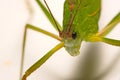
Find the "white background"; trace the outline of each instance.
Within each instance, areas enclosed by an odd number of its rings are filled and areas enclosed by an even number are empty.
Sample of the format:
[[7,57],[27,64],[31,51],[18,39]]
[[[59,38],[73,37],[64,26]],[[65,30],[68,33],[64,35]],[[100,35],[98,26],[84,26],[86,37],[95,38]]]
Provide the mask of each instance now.
[[[60,50],[54,55],[40,68],[32,74],[30,76],[27,80],[120,80],[120,48],[118,47],[102,43],[89,43],[83,42],[81,49],[81,53],[79,56],[75,57],[70,56],[64,49],[64,48]],[[21,54],[22,48],[22,43],[24,28],[26,23],[30,23],[57,34],[57,33],[41,11],[37,4],[34,0],[0,0],[0,79],[3,80],[19,80],[19,75]],[[29,68],[32,64],[42,57],[42,56],[59,42],[55,40],[40,33],[30,30],[28,30],[27,43],[26,42],[25,60],[24,71]],[[99,23],[100,29],[102,29],[119,11],[120,13],[120,0],[103,0],[102,5],[102,10],[101,17]],[[62,26],[62,18],[63,4],[64,0],[47,0],[51,10],[55,16],[56,18],[60,23]],[[120,23],[107,37],[120,40]]]

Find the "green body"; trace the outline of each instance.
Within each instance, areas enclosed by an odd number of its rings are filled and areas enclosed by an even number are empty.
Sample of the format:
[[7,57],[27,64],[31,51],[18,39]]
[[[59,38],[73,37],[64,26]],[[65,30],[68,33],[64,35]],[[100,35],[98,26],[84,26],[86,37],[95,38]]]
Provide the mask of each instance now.
[[26,78],[43,64],[48,59],[57,51],[64,46],[66,50],[67,50],[70,55],[75,56],[79,54],[81,52],[79,52],[81,44],[82,41],[95,42],[102,42],[113,45],[118,46],[120,46],[120,40],[116,40],[107,38],[105,37],[120,21],[120,12],[118,12],[118,14],[100,31],[98,31],[98,22],[100,17],[101,5],[101,0],[65,0],[64,6],[63,21],[63,27],[61,27],[61,26],[58,22],[54,17],[47,4],[45,0],[43,0],[46,5],[46,8],[40,0],[36,0],[36,1],[48,19],[55,29],[59,32],[59,36],[47,31],[32,25],[28,24],[26,24],[24,34],[22,52],[21,66],[20,73],[20,80],[21,80],[22,73],[23,69],[24,57],[25,54],[24,54],[26,38],[27,33],[27,29],[31,29],[38,32],[45,34],[61,42],[53,48],[40,59],[35,63],[27,70],[26,71],[22,78],[22,80],[26,80]]
[[[65,45],[66,50],[67,50],[69,54],[70,52],[70,55],[75,56],[79,54],[80,45],[82,40],[88,41],[90,36],[97,33],[98,31],[98,23],[100,15],[101,4],[101,0],[66,0],[64,4],[64,8],[63,21],[63,38]],[[72,34],[73,34],[75,33],[76,38],[74,39],[72,38]]]

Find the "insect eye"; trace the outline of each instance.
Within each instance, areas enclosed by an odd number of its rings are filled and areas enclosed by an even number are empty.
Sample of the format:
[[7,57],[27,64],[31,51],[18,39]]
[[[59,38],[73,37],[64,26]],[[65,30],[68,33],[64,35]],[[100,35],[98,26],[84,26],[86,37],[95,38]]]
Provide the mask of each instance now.
[[77,36],[77,33],[75,32],[72,33],[72,37],[74,40]]

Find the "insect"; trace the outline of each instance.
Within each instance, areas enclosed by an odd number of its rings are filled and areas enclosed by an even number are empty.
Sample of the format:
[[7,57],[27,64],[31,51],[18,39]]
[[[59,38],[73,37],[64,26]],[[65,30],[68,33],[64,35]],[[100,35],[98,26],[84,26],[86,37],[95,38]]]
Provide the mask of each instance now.
[[[72,56],[76,56],[80,54],[79,50],[80,50],[81,45],[82,41],[91,42],[103,42],[112,45],[116,46],[120,46],[120,40],[116,40],[107,38],[105,37],[120,21],[120,12],[104,27],[105,28],[100,31],[98,31],[98,22],[100,17],[101,7],[101,0],[65,0],[64,5],[63,22],[62,28],[61,26],[54,17],[52,13],[47,4],[46,0],[44,0],[46,7],[41,2],[40,0],[36,0],[36,1],[41,8],[43,12],[44,12],[48,19],[57,31],[58,31],[59,35],[59,36],[56,35],[52,33],[45,30],[39,28],[30,24],[26,24],[24,37],[23,46],[23,56],[24,54],[25,43],[26,37],[26,33],[28,28],[42,33],[47,35],[51,37],[60,41],[61,42],[52,49],[44,56],[29,68],[25,73],[22,78],[22,80],[26,80],[28,76],[41,66],[44,63],[57,51],[61,48],[64,47],[68,53]],[[23,60],[22,63],[20,64],[23,64]],[[22,71],[22,68],[21,69]]]

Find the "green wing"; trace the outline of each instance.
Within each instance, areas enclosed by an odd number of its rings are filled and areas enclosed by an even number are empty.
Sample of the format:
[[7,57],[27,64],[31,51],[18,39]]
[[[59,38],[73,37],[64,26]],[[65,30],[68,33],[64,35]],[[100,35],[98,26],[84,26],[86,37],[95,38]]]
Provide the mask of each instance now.
[[98,32],[98,23],[100,14],[101,6],[101,0],[66,0],[64,4],[64,8],[63,19],[63,33],[64,33],[68,30],[69,26],[70,25],[71,25],[70,30],[72,32],[77,32],[75,33],[79,34],[80,37],[84,39],[87,39],[87,37],[93,34]]

